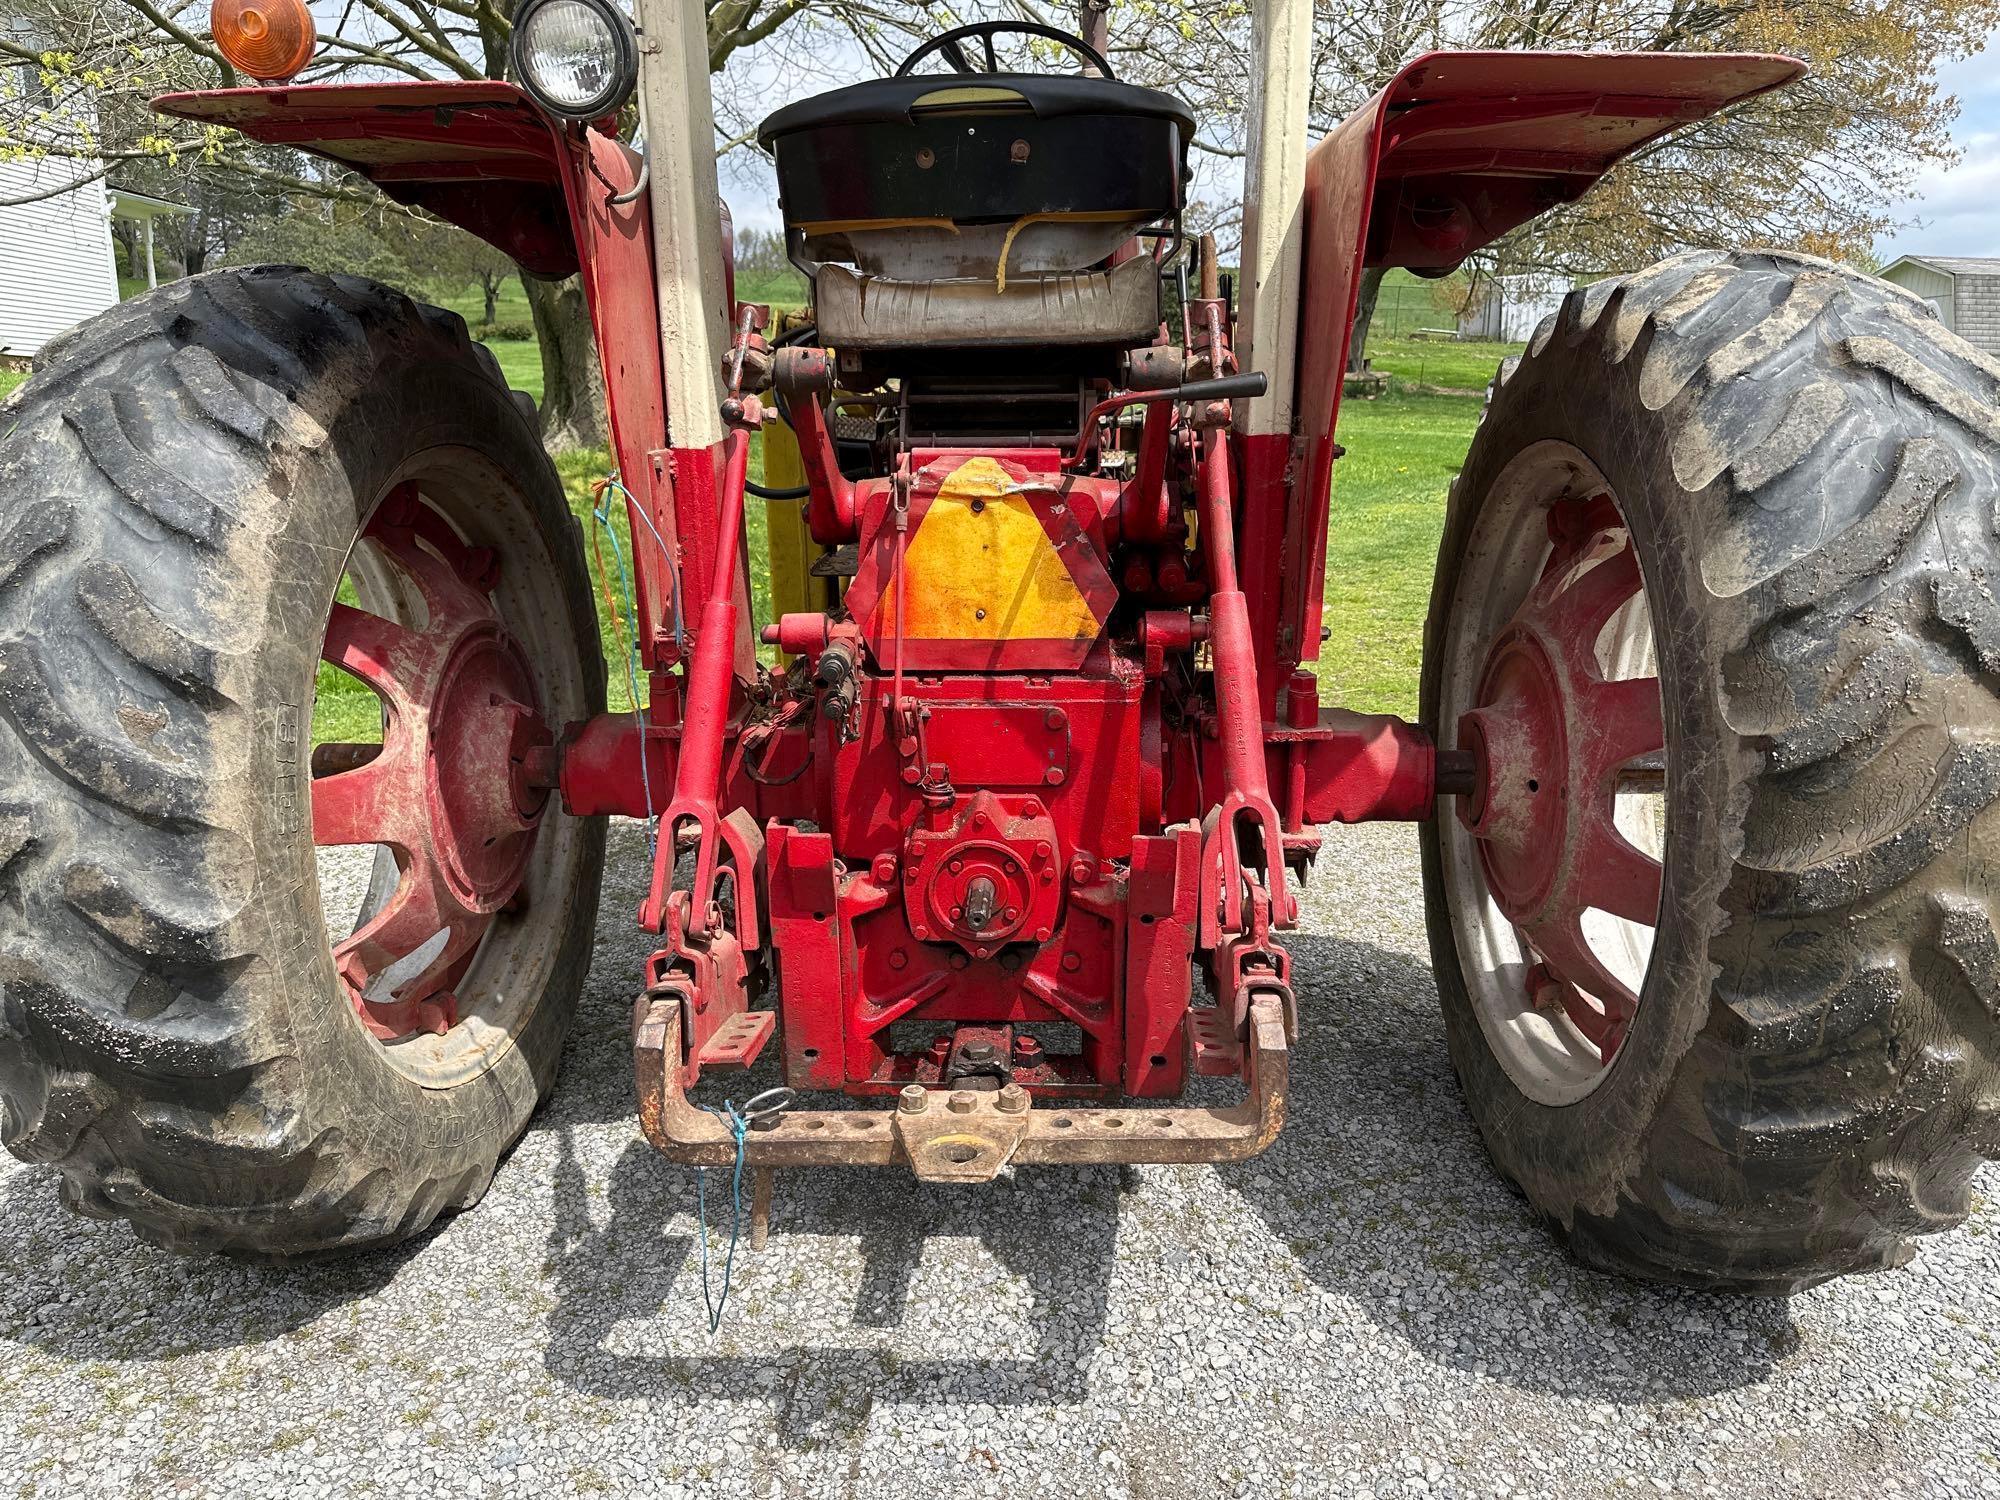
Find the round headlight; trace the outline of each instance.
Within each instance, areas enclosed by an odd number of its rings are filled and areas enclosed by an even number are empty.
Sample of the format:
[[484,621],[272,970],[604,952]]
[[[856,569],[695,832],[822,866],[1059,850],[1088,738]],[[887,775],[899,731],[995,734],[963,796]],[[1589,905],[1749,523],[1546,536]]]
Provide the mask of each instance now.
[[524,86],[547,111],[571,120],[592,121],[615,112],[631,93],[637,79],[637,47],[630,20],[602,0],[529,0],[516,14],[512,46],[514,68]]

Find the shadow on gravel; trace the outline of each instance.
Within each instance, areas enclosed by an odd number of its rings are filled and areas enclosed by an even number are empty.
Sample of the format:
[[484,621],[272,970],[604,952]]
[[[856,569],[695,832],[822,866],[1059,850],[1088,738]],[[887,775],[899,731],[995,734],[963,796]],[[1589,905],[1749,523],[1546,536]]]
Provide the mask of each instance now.
[[79,1218],[60,1207],[56,1173],[45,1169],[15,1173],[0,1189],[0,1357],[12,1346],[26,1345],[74,1362],[167,1360],[188,1354],[270,1344],[336,1310],[381,1292],[432,1236],[391,1248],[287,1265],[257,1265],[213,1255],[180,1255],[140,1242],[125,1225]]
[[[1119,1175],[1111,1169],[1051,1171],[974,1192],[929,1188],[900,1173],[862,1169],[783,1172],[778,1178],[770,1249],[756,1257],[740,1250],[725,1336],[739,1342],[769,1328],[769,1353],[679,1354],[659,1351],[663,1318],[698,1342],[705,1339],[697,1244],[666,1226],[694,1208],[693,1174],[665,1163],[642,1140],[627,1144],[615,1163],[594,1224],[586,1177],[566,1131],[561,1139],[549,1256],[558,1302],[548,1317],[546,1367],[552,1376],[595,1397],[761,1398],[772,1402],[782,1443],[798,1450],[859,1438],[877,1401],[936,1399],[944,1391],[994,1405],[1064,1405],[1089,1399],[1088,1360],[1103,1339],[1114,1256]],[[869,1330],[914,1326],[939,1353],[911,1360],[852,1343],[817,1345],[786,1342],[787,1306],[804,1309],[799,1321]],[[912,1294],[919,1265],[935,1242],[955,1264],[948,1304]],[[729,1217],[729,1174],[709,1174],[709,1216],[717,1230],[716,1286]],[[1027,1283],[1034,1309],[989,1307],[987,1291],[1011,1277]],[[827,1264],[860,1258],[858,1284]],[[644,1347],[632,1351],[619,1334],[629,1320]],[[828,1304],[854,1284],[850,1305]],[[1031,1345],[1002,1354],[1022,1333]]]
[[1294,1056],[1289,1121],[1277,1144],[1262,1159],[1220,1169],[1224,1179],[1292,1250],[1315,1283],[1361,1302],[1381,1329],[1442,1366],[1488,1374],[1520,1387],[1606,1401],[1697,1397],[1764,1381],[1799,1341],[1786,1301],[1697,1293],[1637,1283],[1595,1272],[1574,1261],[1529,1206],[1492,1168],[1464,1106],[1448,1057],[1432,971],[1412,958],[1367,944],[1304,934],[1292,940],[1303,1033]]

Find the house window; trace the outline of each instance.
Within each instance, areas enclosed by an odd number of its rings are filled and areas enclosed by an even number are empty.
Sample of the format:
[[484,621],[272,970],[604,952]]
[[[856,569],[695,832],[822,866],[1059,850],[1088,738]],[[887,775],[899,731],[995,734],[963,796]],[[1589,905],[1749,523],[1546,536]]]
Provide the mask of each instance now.
[[[4,92],[7,96],[46,108],[54,103],[52,91],[44,81],[42,69],[38,63],[22,62],[6,71]],[[39,38],[29,29],[24,21],[18,21],[7,27],[8,39],[21,47],[35,47],[40,45]]]

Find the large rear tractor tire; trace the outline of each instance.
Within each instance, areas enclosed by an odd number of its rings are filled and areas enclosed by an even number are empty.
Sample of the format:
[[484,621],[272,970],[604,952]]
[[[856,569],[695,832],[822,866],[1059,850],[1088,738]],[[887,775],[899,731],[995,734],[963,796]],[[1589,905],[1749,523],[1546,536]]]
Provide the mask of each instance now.
[[1453,1059],[1491,1158],[1592,1266],[1688,1285],[1780,1293],[1907,1259],[1915,1237],[1960,1223],[1976,1166],[2000,1150],[2000,948],[1993,921],[2000,870],[2000,522],[2000,370],[1902,291],[1832,264],[1772,254],[1694,254],[1574,293],[1496,390],[1451,500],[1425,647],[1424,721],[1481,758],[1481,788],[1422,835],[1432,944]]
[[[547,790],[549,734],[602,708],[604,676],[578,532],[527,408],[457,317],[359,279],[261,267],[197,276],[107,312],[55,343],[0,413],[0,1094],[8,1149],[59,1170],[67,1203],[166,1246],[279,1258],[399,1240],[475,1200],[549,1088],[588,964],[603,853],[602,821],[569,819]],[[316,683],[322,659],[375,690],[357,712],[382,741],[313,749]],[[373,845],[374,879],[361,909],[322,914],[315,844]]]

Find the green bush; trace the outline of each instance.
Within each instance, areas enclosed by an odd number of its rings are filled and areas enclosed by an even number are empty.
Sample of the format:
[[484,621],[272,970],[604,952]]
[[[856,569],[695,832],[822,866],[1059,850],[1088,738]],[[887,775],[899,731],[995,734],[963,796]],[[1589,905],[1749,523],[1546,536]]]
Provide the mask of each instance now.
[[537,338],[533,323],[522,321],[475,325],[471,330],[474,336],[483,341],[527,341]]

